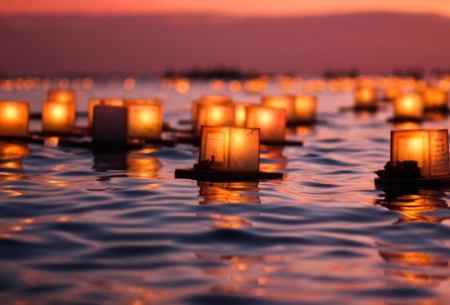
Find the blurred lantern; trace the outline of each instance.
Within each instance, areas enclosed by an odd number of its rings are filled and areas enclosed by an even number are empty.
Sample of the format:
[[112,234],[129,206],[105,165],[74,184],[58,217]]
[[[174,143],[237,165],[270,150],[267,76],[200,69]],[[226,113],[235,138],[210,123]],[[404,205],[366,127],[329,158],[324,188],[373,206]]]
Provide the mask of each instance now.
[[356,88],[354,92],[355,104],[355,110],[359,110],[376,111],[378,107],[377,104],[377,95],[376,88],[374,87],[361,86],[361,87]]
[[424,101],[420,94],[410,93],[408,94],[403,94],[399,96],[395,99],[393,103],[394,111],[394,120],[408,120],[419,121],[423,119],[424,109]]
[[42,131],[49,133],[69,133],[73,132],[75,123],[75,102],[63,102],[45,101],[42,106]]
[[246,116],[246,107],[251,105],[250,103],[236,102],[235,104],[234,102],[235,110],[235,123],[234,125],[239,127],[243,127],[245,126]]
[[15,137],[26,137],[28,134],[29,112],[29,103],[25,102],[7,101],[0,101],[0,136]]
[[316,116],[317,100],[315,96],[311,95],[294,95],[295,101],[295,125],[307,125],[316,122]]
[[212,169],[227,171],[244,171],[254,172],[259,171],[259,159],[260,153],[259,129],[255,128],[246,128],[227,126],[202,126],[201,133],[201,140],[199,158],[199,163],[205,161],[215,159],[211,166]]
[[430,87],[426,89],[425,90],[423,94],[424,104],[425,110],[429,110],[448,111],[448,91],[443,90],[438,88]]
[[448,130],[403,130],[391,131],[391,161],[394,166],[398,166],[399,162],[410,161],[417,162],[417,165],[420,169],[422,177],[432,177],[442,175],[447,175],[449,171]]
[[262,97],[262,105],[274,108],[280,109],[284,109],[286,113],[286,124],[296,124],[297,118],[296,112],[296,108],[295,95],[285,95],[271,95]]
[[246,122],[245,126],[248,128],[260,128],[260,140],[266,142],[275,142],[284,141],[286,121],[286,114],[285,110],[269,107],[256,105],[254,106],[250,106],[246,108]]
[[194,121],[195,125],[193,127],[195,135],[199,136],[201,131],[201,125],[218,126],[233,126],[235,117],[235,109],[233,104],[225,105],[217,105],[199,104],[197,108],[197,116]]
[[202,95],[199,99],[192,102],[191,107],[191,117],[193,121],[195,127],[195,121],[197,118],[198,109],[199,105],[231,105],[234,103],[228,95]]
[[128,112],[126,107],[118,107],[112,106],[96,105],[93,110],[93,117],[92,138],[93,142],[102,143],[100,142],[105,142],[126,143],[127,139],[127,130]]
[[75,91],[71,90],[49,90],[47,95],[47,99],[48,101],[66,103],[75,103],[76,101],[76,96]]
[[128,138],[135,139],[160,139],[162,130],[163,116],[161,101],[157,99],[150,99],[148,100],[126,100],[125,105],[128,110]]

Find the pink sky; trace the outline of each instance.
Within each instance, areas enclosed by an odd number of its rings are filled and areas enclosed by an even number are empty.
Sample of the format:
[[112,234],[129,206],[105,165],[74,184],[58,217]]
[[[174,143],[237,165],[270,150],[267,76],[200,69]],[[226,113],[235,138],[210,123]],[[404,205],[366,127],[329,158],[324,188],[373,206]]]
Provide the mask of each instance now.
[[221,13],[246,16],[253,16],[257,15],[272,16],[304,15],[372,11],[386,11],[420,13],[432,13],[444,15],[450,17],[450,0],[444,0],[324,0],[233,0],[219,1],[197,0],[77,0],[47,0],[43,1],[29,0],[1,0],[0,15],[21,13],[34,14],[44,14],[48,13],[55,14],[78,13],[101,14],[157,13],[166,13],[183,12],[196,13],[200,12],[207,13]]

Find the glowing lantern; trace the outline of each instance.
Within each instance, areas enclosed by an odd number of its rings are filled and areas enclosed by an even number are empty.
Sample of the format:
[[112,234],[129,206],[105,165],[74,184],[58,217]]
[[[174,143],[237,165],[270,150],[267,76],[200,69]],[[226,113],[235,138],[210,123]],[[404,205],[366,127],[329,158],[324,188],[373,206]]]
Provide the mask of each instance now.
[[155,100],[131,100],[125,101],[125,104],[128,109],[128,138],[149,139],[157,139],[161,138],[162,126],[163,120],[161,100],[153,99]]
[[274,108],[284,109],[286,113],[286,124],[295,124],[297,120],[295,96],[291,95],[271,95],[269,96],[263,96],[262,101],[262,105]]
[[0,136],[21,137],[26,137],[28,134],[29,112],[29,103],[24,102],[8,101],[0,101]]
[[254,172],[259,171],[259,153],[260,146],[259,135],[259,128],[246,128],[227,126],[202,126],[201,133],[201,141],[199,157],[199,163],[214,158],[211,168],[216,170],[231,171],[252,171]]
[[199,104],[197,111],[197,119],[195,120],[194,131],[195,135],[200,135],[202,125],[219,126],[234,126],[235,110],[233,104],[229,105],[209,105]]
[[419,94],[415,94],[411,93],[412,94],[403,94],[399,96],[395,99],[393,103],[394,111],[394,119],[399,120],[422,120],[424,111],[424,102],[422,98]]
[[[191,116],[194,123],[197,118],[198,109],[199,105],[232,105],[233,103],[230,97],[226,95],[202,95],[199,100],[196,100],[192,102],[191,109]],[[194,125],[195,127],[195,122]]]
[[354,93],[355,105],[355,109],[358,110],[365,110],[372,111],[377,109],[377,97],[376,88],[372,87],[363,86],[357,88]]
[[246,117],[246,107],[252,105],[248,103],[234,103],[235,109],[235,126],[242,127],[246,126],[245,125]]
[[425,106],[424,106],[426,110],[444,110],[444,111],[448,110],[448,91],[445,91],[438,88],[432,88],[430,87],[425,90],[423,94],[423,98],[424,100]]
[[284,110],[280,109],[262,106],[247,106],[246,121],[246,127],[251,128],[260,128],[260,141],[270,142],[283,141],[285,134],[286,118],[286,114]]
[[45,101],[42,106],[42,132],[59,133],[69,133],[73,131],[75,123],[75,104],[72,102],[61,102]]
[[315,96],[311,95],[295,95],[295,124],[308,124],[316,122],[316,112],[317,100]]
[[127,130],[128,112],[126,107],[120,107],[110,106],[98,105],[94,107],[93,116],[92,138],[93,142],[110,142],[125,143],[127,140]]
[[89,128],[92,128],[94,107],[97,105],[101,105],[110,106],[120,107],[124,106],[124,100],[122,99],[90,99],[88,105],[88,124]]
[[394,166],[403,161],[416,161],[421,173],[422,177],[430,177],[442,175],[447,175],[449,171],[448,130],[398,130],[396,131],[391,131],[391,161]]
[[66,103],[75,103],[76,97],[75,91],[71,90],[51,90],[49,91],[48,92],[47,99],[48,101]]

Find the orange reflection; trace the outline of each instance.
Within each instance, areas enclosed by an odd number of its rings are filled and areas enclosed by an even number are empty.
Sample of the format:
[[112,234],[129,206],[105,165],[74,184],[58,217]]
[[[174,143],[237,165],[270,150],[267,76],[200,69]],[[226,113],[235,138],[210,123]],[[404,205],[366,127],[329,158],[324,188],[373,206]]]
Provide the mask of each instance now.
[[288,163],[287,158],[283,153],[284,146],[275,146],[261,145],[260,152],[260,156],[261,160],[260,165],[260,170],[268,172],[275,172],[281,170],[286,169]]
[[198,203],[203,204],[214,204],[237,203],[245,203],[260,204],[261,202],[259,197],[257,193],[259,192],[258,182],[238,182],[218,183],[206,182],[199,181],[198,186],[200,187],[199,194],[204,199]]

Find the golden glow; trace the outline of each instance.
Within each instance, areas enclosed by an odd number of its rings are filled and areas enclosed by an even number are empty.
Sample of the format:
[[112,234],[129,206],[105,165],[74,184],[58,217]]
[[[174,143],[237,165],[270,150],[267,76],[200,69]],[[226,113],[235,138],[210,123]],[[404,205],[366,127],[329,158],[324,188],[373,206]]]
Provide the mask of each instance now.
[[241,82],[237,80],[232,80],[229,84],[229,89],[230,91],[235,93],[236,92],[240,92],[242,90],[243,86]]
[[206,104],[197,104],[197,117],[194,123],[194,132],[196,135],[200,135],[201,127],[202,125],[217,126],[233,126],[235,123],[235,106],[231,103],[227,103],[226,105]]
[[[199,194],[204,198],[199,204],[212,204],[235,203],[253,203],[260,204],[260,199],[255,193],[259,192],[258,182],[236,182],[222,183],[200,182],[199,180],[198,185],[200,187]],[[208,217],[224,221],[215,222],[216,225],[229,228],[237,228],[243,225],[249,225],[249,223],[241,218],[240,217],[215,214],[208,214]]]
[[69,90],[50,90],[48,93],[48,97],[47,99],[48,101],[64,103],[75,103],[76,96],[75,91]]
[[225,82],[221,80],[216,79],[211,81],[210,82],[210,88],[214,91],[222,91],[226,89],[226,84]]
[[424,91],[423,96],[424,101],[425,105],[425,109],[440,109],[444,110],[448,109],[448,91],[445,91],[438,88],[429,87]]
[[260,128],[260,137],[261,141],[283,141],[285,136],[286,114],[285,110],[281,109],[274,108],[262,106],[248,106],[246,114],[246,122],[245,126],[249,128]]
[[235,108],[235,126],[242,127],[246,126],[245,125],[246,117],[246,107],[251,105],[248,103],[236,103],[234,104]]
[[136,81],[133,78],[129,77],[131,78],[126,78],[123,83],[123,86],[126,91],[130,91],[134,89],[136,85]]
[[312,95],[295,95],[295,119],[294,123],[298,124],[305,123],[310,123],[315,121],[316,119],[317,98]]
[[43,103],[42,114],[42,130],[45,132],[72,132],[74,127],[75,120],[74,111],[74,103],[64,103],[47,101]]
[[185,93],[189,92],[190,86],[190,82],[188,78],[180,78],[175,81],[175,89],[178,93],[183,94],[187,94]]
[[10,101],[0,101],[0,136],[11,136],[24,137],[28,135],[29,111],[29,103]]
[[268,86],[269,81],[267,77],[260,77],[258,78],[257,78],[245,81],[244,86],[244,88],[247,92],[252,93],[260,93],[264,91],[265,91]]
[[128,137],[133,139],[157,139],[161,138],[163,119],[162,106],[160,100],[156,99],[151,99],[147,100],[126,100],[125,105],[128,110]]
[[262,97],[262,105],[274,108],[280,109],[284,109],[286,113],[286,124],[295,124],[297,116],[296,113],[296,107],[295,96],[285,94],[287,95],[271,95]]
[[394,111],[394,117],[398,119],[416,119],[420,120],[423,118],[424,108],[424,102],[422,98],[419,94],[402,94],[395,99],[393,103]]
[[377,107],[377,99],[376,88],[372,87],[366,87],[362,86],[355,89],[355,107],[361,109],[373,109]]

